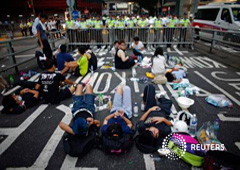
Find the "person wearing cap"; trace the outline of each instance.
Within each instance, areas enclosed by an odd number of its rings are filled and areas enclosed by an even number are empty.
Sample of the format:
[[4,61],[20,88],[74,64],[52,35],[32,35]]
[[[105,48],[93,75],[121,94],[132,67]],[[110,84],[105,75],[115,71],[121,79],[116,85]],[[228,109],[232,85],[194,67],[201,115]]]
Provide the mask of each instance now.
[[27,26],[29,30],[30,35],[32,36],[33,35],[32,31],[32,27],[33,23],[29,18],[27,21]]
[[150,84],[145,87],[144,92],[143,100],[144,108],[145,113],[141,116],[140,120],[137,125],[138,130],[139,134],[139,142],[146,145],[157,146],[161,146],[163,140],[167,135],[171,133],[171,127],[173,124],[170,119],[169,116],[171,112],[172,102],[172,101],[165,98],[165,92],[162,92],[156,95],[155,91],[155,87]]
[[88,26],[86,20],[84,16],[82,16],[80,20],[79,26],[80,30],[80,42],[86,43],[89,42],[88,31]]
[[133,125],[131,121],[130,120],[132,117],[132,107],[131,90],[129,86],[119,86],[116,90],[114,96],[112,108],[109,115],[105,117],[102,128],[102,134],[112,139],[119,139],[125,134],[133,134],[133,130],[132,129]]
[[70,126],[65,123],[61,121],[59,124],[59,127],[66,132],[72,135],[83,136],[81,137],[86,136],[92,131],[94,131],[94,129],[99,129],[100,125],[100,121],[94,119],[95,112],[95,108],[94,104],[95,96],[92,89],[91,85],[86,85],[86,90],[84,95],[83,89],[84,91],[84,87],[82,84],[78,84],[77,87],[75,94],[73,97],[72,117],[73,117],[72,121],[72,125]]
[[[180,33],[179,42],[182,42],[183,39],[183,46],[182,44],[183,48],[185,48],[185,44],[184,44],[186,41],[186,37],[187,29],[190,24],[190,21],[187,17],[187,13],[184,13],[184,18],[180,20],[180,26],[182,27]],[[180,44],[178,44],[178,47],[180,47]]]

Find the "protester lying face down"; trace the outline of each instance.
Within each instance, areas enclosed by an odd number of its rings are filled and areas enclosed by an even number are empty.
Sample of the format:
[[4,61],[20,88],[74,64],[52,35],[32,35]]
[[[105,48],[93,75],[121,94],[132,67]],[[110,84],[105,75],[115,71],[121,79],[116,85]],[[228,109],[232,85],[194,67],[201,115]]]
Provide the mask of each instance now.
[[80,83],[77,87],[75,94],[73,98],[73,106],[72,111],[73,117],[72,126],[70,126],[62,122],[59,123],[59,127],[66,132],[73,135],[83,136],[87,136],[90,130],[91,131],[95,131],[97,127],[98,129],[100,126],[100,121],[96,120],[94,120],[95,110],[94,102],[95,96],[93,93],[92,87],[90,85],[86,85],[86,91],[84,95],[83,89],[84,91],[84,86]]
[[39,92],[35,90],[32,90],[28,88],[26,88],[22,90],[21,89],[20,94],[16,95],[17,94],[11,94],[4,97],[2,101],[3,108],[2,113],[8,113],[19,114],[23,112],[28,108],[35,106],[37,104],[39,96]]
[[148,146],[156,146],[156,148],[160,146],[163,140],[167,135],[171,133],[171,130],[170,126],[172,126],[172,122],[171,122],[169,117],[171,110],[172,103],[170,100],[166,99],[164,95],[161,95],[157,97],[159,99],[157,99],[159,103],[157,105],[157,102],[155,98],[156,94],[155,93],[155,88],[154,86],[149,84],[145,87],[144,91],[143,102],[145,105],[145,112],[140,119],[137,126],[139,131],[138,142]]
[[42,73],[41,74],[38,82],[35,87],[36,90],[39,90],[41,95],[46,103],[50,103],[54,104],[66,99],[67,98],[71,97],[73,92],[75,91],[75,87],[71,86],[70,88],[61,89],[60,91],[59,86],[59,85],[63,83],[63,82],[67,84],[72,85],[75,83],[70,80],[66,79],[62,74],[58,73],[55,72],[55,67],[52,60],[47,60],[46,63],[46,67],[47,71]]

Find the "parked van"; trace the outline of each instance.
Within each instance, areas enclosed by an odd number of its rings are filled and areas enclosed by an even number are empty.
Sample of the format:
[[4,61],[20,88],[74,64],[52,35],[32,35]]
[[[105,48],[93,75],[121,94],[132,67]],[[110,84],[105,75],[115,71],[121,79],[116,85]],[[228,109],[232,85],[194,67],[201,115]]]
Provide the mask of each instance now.
[[225,31],[230,30],[240,31],[240,4],[234,3],[210,3],[207,5],[203,6],[199,6],[194,18],[193,25],[196,29],[197,28],[216,29]]

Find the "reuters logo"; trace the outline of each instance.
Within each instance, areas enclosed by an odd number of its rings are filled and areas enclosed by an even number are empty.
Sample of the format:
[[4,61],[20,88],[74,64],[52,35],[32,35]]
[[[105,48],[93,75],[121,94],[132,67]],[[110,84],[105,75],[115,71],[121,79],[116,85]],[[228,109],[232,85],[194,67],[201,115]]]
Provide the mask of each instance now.
[[[186,143],[185,139],[180,134],[172,133],[165,137],[162,144],[162,149],[164,150],[168,150],[168,152],[164,155],[168,158],[172,160],[177,160],[183,157],[186,151],[187,146]],[[174,146],[177,145],[177,147]],[[172,149],[169,149],[170,148]]]

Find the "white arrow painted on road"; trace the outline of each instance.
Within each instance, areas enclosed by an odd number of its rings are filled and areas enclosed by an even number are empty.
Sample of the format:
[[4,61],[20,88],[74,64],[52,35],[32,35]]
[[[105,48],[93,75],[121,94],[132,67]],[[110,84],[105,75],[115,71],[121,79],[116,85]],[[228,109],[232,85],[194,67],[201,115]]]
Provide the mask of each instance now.
[[225,121],[236,122],[240,122],[240,118],[238,117],[227,117],[223,114],[218,114],[218,116],[221,121]]
[[155,166],[153,158],[149,155],[151,154],[145,154],[143,155],[145,164],[146,170],[155,170]]

